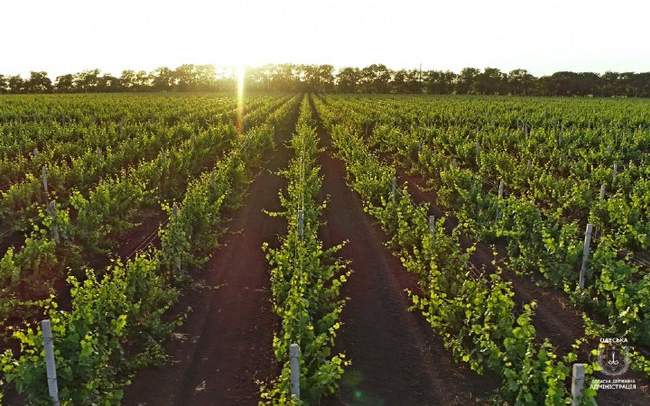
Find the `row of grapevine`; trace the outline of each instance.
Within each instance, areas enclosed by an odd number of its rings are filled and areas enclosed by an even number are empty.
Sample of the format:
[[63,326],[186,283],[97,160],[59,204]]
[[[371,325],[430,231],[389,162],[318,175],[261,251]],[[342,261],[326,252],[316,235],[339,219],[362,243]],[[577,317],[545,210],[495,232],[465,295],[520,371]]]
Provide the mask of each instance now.
[[[45,311],[51,321],[55,339],[57,369],[61,399],[72,404],[119,404],[123,395],[123,389],[138,368],[164,360],[164,352],[161,343],[181,320],[168,321],[163,317],[173,305],[191,270],[201,265],[215,244],[224,207],[232,207],[245,187],[254,167],[274,144],[273,139],[277,128],[288,119],[299,99],[294,98],[271,114],[266,120],[235,139],[231,151],[219,161],[214,169],[201,175],[189,185],[180,204],[166,206],[170,221],[160,231],[161,245],[126,261],[118,260],[101,273],[88,269],[82,277],[69,276],[72,301],[70,310],[58,309],[55,296],[46,301]],[[42,340],[38,331],[31,325],[14,333],[14,337],[20,341],[20,353],[15,355],[10,351],[5,352],[0,363],[5,379],[12,384],[33,404],[48,403]]]
[[[350,274],[345,263],[336,257],[341,245],[325,249],[317,236],[325,203],[317,201],[322,180],[316,160],[318,152],[318,140],[311,116],[311,110],[307,99],[303,99],[297,127],[290,144],[295,155],[283,173],[288,181],[287,190],[279,195],[283,212],[270,214],[285,217],[288,223],[287,234],[282,237],[280,248],[271,248],[266,242],[264,248],[271,271],[271,280],[273,307],[281,322],[280,331],[275,335],[273,344],[275,356],[282,367],[281,375],[272,382],[262,386],[262,402],[270,404],[318,404],[323,395],[335,393],[344,368],[349,362],[342,353],[334,354],[333,349],[337,332],[341,325],[339,317],[346,301],[340,297],[340,290]],[[300,347],[300,400],[291,398],[290,346],[294,342]]]
[[[10,228],[21,230],[29,229],[29,220],[34,217],[38,207],[45,204],[51,199],[65,201],[74,190],[85,192],[103,178],[131,170],[133,166],[140,164],[140,160],[148,161],[171,151],[194,134],[214,131],[220,127],[233,125],[235,111],[229,105],[215,113],[222,118],[207,129],[199,128],[187,122],[174,123],[171,127],[159,122],[151,128],[136,126],[128,128],[134,132],[126,134],[123,140],[112,147],[101,151],[86,149],[82,156],[72,156],[61,162],[48,162],[46,166],[39,168],[37,172],[27,173],[24,181],[11,184],[2,194],[0,201],[0,218],[6,230]],[[259,111],[258,115],[267,113],[287,99],[282,99],[275,102],[252,106],[253,111]],[[191,120],[190,114],[185,120]]]
[[[577,358],[573,352],[559,359],[549,341],[538,342],[532,320],[536,303],[525,304],[522,311],[517,310],[511,285],[503,280],[497,272],[488,278],[477,277],[470,266],[469,257],[473,249],[461,250],[458,228],[450,236],[444,229],[444,217],[430,225],[427,205],[415,205],[405,187],[394,186],[395,169],[383,163],[380,158],[371,152],[356,127],[345,122],[337,111],[322,102],[317,102],[321,117],[331,133],[340,158],[345,162],[352,188],[362,197],[366,211],[377,219],[391,239],[388,244],[401,260],[405,268],[418,276],[421,293],[411,292],[413,307],[422,313],[437,333],[441,335],[456,359],[466,363],[479,374],[488,371],[500,377],[502,382],[499,394],[506,401],[518,404],[547,404],[560,405],[571,399],[566,387],[570,364]],[[587,403],[594,395],[594,391],[587,390],[583,399]]]
[[[650,273],[633,258],[650,249],[650,165],[644,161],[650,149],[650,133],[642,124],[644,112],[609,105],[598,112],[603,116],[588,123],[575,122],[584,111],[568,105],[537,122],[531,111],[522,112],[521,121],[513,123],[508,111],[495,111],[487,118],[471,110],[473,104],[466,99],[467,117],[450,119],[444,105],[434,106],[416,101],[391,103],[373,107],[363,102],[327,99],[338,106],[339,115],[356,115],[357,128],[366,130],[371,144],[405,168],[424,176],[437,195],[437,203],[450,212],[484,241],[505,241],[509,268],[521,273],[534,273],[564,292],[577,305],[587,310],[592,318],[585,316],[588,337],[624,337],[641,346],[650,346]],[[585,289],[578,288],[578,274],[583,252],[582,232],[588,222],[597,229],[591,244],[596,246],[590,258]],[[638,353],[633,356],[635,368],[650,375],[650,363]],[[562,128],[555,127],[552,120],[562,120]],[[618,119],[602,120],[615,112]],[[498,190],[501,182],[504,191],[500,197]],[[420,112],[419,121],[411,116]]]
[[[49,211],[39,210],[40,221],[32,222],[32,229],[20,251],[9,248],[0,261],[0,296],[4,298],[0,316],[0,321],[4,324],[7,316],[26,318],[32,305],[30,300],[45,297],[53,286],[65,282],[67,269],[77,270],[90,263],[100,254],[106,256],[115,250],[118,238],[134,227],[145,209],[150,208],[156,209],[160,201],[177,199],[183,195],[188,182],[214,163],[221,156],[231,149],[237,138],[236,128],[231,124],[225,124],[193,135],[174,149],[166,150],[150,161],[143,161],[129,171],[121,172],[116,176],[103,179],[85,195],[78,191],[73,191],[66,208],[53,200]],[[255,120],[248,120],[248,126],[256,124],[267,118],[268,114],[256,114]],[[273,107],[274,101],[267,104]],[[262,111],[267,113],[267,106]]]
[[[218,121],[207,123],[196,121],[194,116],[188,112],[186,116],[178,118],[171,126],[161,118],[158,122],[146,121],[140,116],[133,117],[131,122],[123,118],[119,122],[85,123],[71,122],[63,125],[50,116],[48,120],[36,122],[13,122],[10,127],[0,125],[0,132],[4,137],[4,144],[0,148],[0,175],[0,185],[8,185],[20,182],[30,173],[38,176],[42,167],[55,165],[67,161],[73,161],[84,154],[92,153],[95,158],[101,158],[101,154],[112,151],[123,141],[135,134],[140,138],[145,134],[155,134],[166,128],[183,126],[195,132],[214,126]],[[236,101],[232,98],[224,97],[215,100],[217,109],[212,110],[216,117],[227,115],[228,111],[235,113]],[[249,109],[261,102],[262,98],[246,103]],[[44,108],[43,103],[33,106],[33,109]],[[135,111],[141,111],[140,107]]]

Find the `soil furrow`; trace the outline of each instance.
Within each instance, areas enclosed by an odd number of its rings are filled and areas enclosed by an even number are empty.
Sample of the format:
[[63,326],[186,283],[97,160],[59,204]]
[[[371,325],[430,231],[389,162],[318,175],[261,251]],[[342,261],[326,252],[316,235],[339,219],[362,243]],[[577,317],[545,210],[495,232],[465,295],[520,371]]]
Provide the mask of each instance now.
[[[257,405],[259,389],[257,380],[267,380],[279,373],[272,350],[273,333],[276,329],[277,320],[272,311],[269,273],[266,260],[261,248],[263,241],[275,242],[287,226],[281,218],[268,216],[263,210],[280,210],[277,193],[287,182],[275,172],[288,164],[289,153],[284,143],[293,130],[293,123],[282,135],[282,140],[276,140],[277,148],[263,171],[256,177],[230,223],[230,230],[214,253],[195,285],[183,298],[178,308],[182,310],[190,306],[192,310],[170,344],[171,365],[143,370],[127,392],[125,405]],[[297,109],[290,122],[295,123]]]
[[359,405],[446,405],[475,403],[477,394],[484,395],[497,385],[493,379],[479,376],[452,361],[450,353],[444,349],[443,344],[420,315],[408,310],[409,300],[404,289],[417,290],[415,278],[409,274],[383,244],[386,238],[382,231],[364,214],[361,200],[346,184],[346,172],[343,162],[333,157],[328,135],[321,125],[318,130],[325,151],[320,154],[319,159],[324,177],[322,194],[330,197],[325,213],[327,223],[323,226],[321,234],[326,247],[347,240],[348,242],[339,255],[350,262],[353,273],[342,292],[350,299],[342,314],[343,326],[337,341],[337,350],[344,351],[352,361],[343,378],[339,394],[330,404]]

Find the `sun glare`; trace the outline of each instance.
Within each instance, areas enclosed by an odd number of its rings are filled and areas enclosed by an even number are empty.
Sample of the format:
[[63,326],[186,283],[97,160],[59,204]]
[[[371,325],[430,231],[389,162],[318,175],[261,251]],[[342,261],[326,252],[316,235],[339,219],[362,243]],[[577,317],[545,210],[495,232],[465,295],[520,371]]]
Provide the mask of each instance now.
[[244,98],[245,76],[246,72],[246,68],[242,63],[236,67],[235,72],[237,91],[237,109],[238,125],[238,129],[241,133],[243,122]]

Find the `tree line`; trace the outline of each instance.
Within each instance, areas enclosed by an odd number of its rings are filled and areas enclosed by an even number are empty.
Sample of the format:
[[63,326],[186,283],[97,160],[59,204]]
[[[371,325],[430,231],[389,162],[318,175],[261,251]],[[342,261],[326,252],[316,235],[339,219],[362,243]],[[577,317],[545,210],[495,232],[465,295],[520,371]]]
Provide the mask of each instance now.
[[[448,71],[410,69],[392,70],[381,64],[373,64],[362,68],[350,67],[336,69],[331,65],[312,65],[278,64],[247,69],[245,81],[247,90],[336,92],[355,93],[402,93],[502,95],[574,96],[611,96],[650,97],[650,73],[616,72],[597,73],[560,71],[547,76],[536,77],[522,68],[506,72],[493,68],[465,68],[459,73]],[[44,93],[158,91],[214,91],[231,90],[237,83],[233,70],[217,70],[215,66],[184,64],[174,69],[161,67],[150,72],[127,70],[123,71],[119,77],[104,73],[97,69],[59,76],[52,80],[46,72],[38,71],[31,72],[29,78],[0,75],[0,93]]]

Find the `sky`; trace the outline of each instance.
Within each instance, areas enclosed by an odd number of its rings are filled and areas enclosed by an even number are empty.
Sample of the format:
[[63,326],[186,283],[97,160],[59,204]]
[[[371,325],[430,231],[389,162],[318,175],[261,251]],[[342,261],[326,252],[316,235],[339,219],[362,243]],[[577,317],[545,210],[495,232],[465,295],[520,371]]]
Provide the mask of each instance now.
[[33,70],[46,70],[51,76],[95,68],[118,75],[123,69],[152,70],[160,66],[175,67],[186,62],[225,66],[282,63],[332,64],[338,67],[383,63],[392,68],[419,68],[458,71],[464,67],[495,67],[505,71],[523,67],[538,76],[562,70],[603,72],[608,71],[650,71],[650,2],[646,0],[603,1],[599,0],[498,0],[488,1],[466,0],[441,1],[389,0],[360,1],[258,0],[237,1],[161,0],[5,0],[0,3],[0,74],[27,74]]

